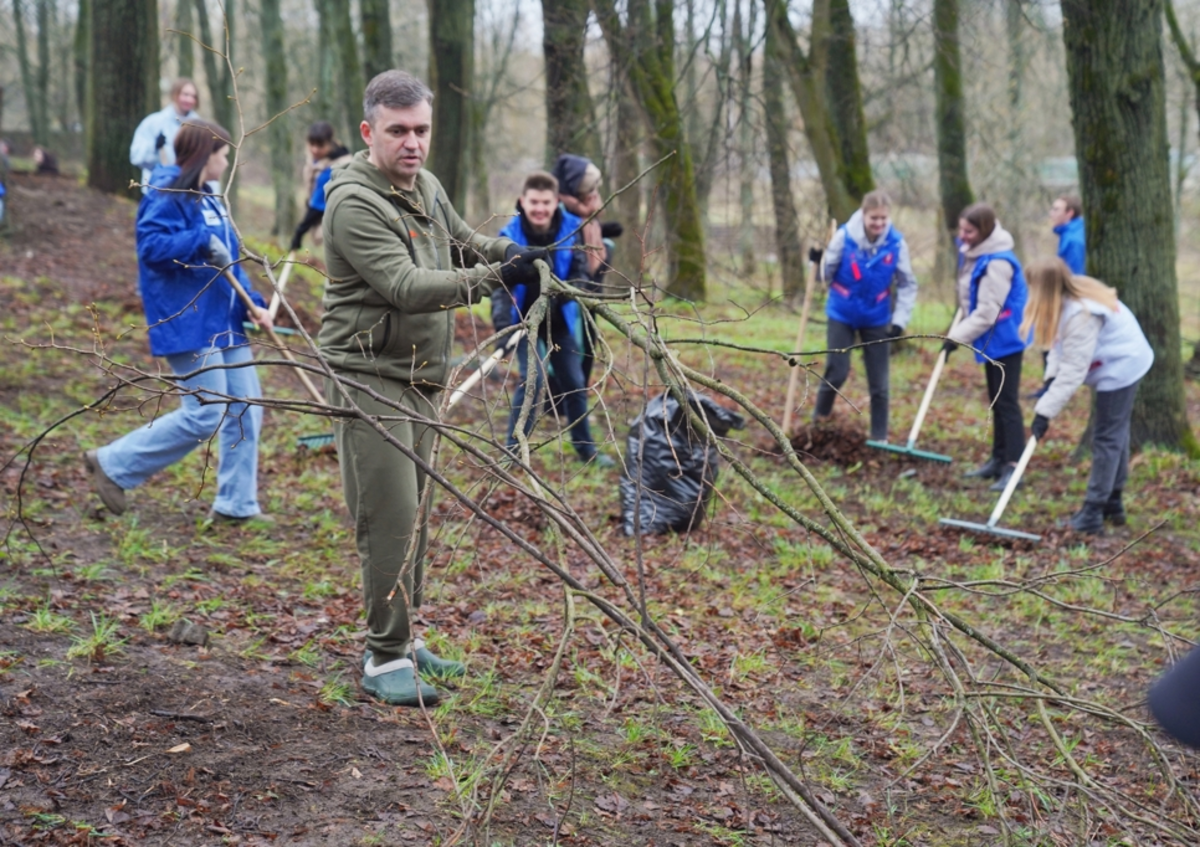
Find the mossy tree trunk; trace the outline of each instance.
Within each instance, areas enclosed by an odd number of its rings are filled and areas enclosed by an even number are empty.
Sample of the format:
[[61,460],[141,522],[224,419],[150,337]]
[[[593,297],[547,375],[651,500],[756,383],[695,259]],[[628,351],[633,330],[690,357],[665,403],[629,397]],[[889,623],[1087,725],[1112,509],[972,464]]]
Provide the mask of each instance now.
[[225,128],[237,140],[239,128],[236,124],[236,105],[233,99],[233,82],[230,67],[234,61],[236,8],[234,0],[224,0],[224,17],[215,21],[215,28],[210,22],[206,0],[195,0],[194,7],[197,17],[200,41],[210,49],[200,48],[210,96],[209,113],[213,120]]
[[433,140],[429,162],[429,167],[443,185],[454,207],[464,211],[469,180],[469,164],[472,115],[470,98],[474,81],[474,34],[475,0],[429,0],[430,64],[430,84],[435,94],[433,109]]
[[627,56],[631,87],[641,107],[658,157],[674,154],[661,166],[659,176],[664,213],[668,266],[667,294],[686,300],[702,301],[706,293],[706,277],[704,235],[696,191],[691,148],[685,135],[683,119],[675,95],[675,31],[672,0],[629,0],[627,7],[628,24],[623,26],[612,0],[599,0],[595,6],[611,55],[618,57]]
[[821,3],[816,3],[815,10],[828,14],[828,27],[824,29],[827,43],[823,56],[825,89],[841,152],[841,166],[840,177],[850,195],[859,200],[875,187],[870,164],[861,86],[858,72],[855,27],[848,0],[827,0],[827,7],[823,11]]
[[933,0],[934,66],[939,183],[944,225],[949,232],[955,231],[961,211],[974,201],[967,170],[965,100],[962,78],[962,64],[959,37],[959,0]]
[[73,44],[73,67],[76,102],[80,121],[86,128],[88,120],[87,114],[89,65],[88,54],[90,43],[90,12],[91,0],[80,0]]
[[[336,0],[314,0],[318,16],[317,49],[316,65],[317,77],[312,103],[315,119],[328,121],[339,135],[343,132],[346,122],[342,116],[346,107],[335,94],[337,51],[333,20],[334,12],[332,7]],[[349,147],[360,137],[357,131],[353,138],[340,140]]]
[[838,131],[826,91],[823,65],[819,60],[820,51],[828,46],[828,0],[818,0],[814,5],[812,43],[818,46],[816,57],[805,54],[798,42],[798,36],[787,15],[787,3],[783,0],[765,0],[767,7],[767,25],[776,29],[774,36],[779,49],[778,53],[799,110],[813,158],[817,166],[830,215],[840,221],[846,221],[858,207],[862,195],[856,195],[844,179],[846,170]]
[[390,3],[386,0],[361,0],[361,23],[364,50],[363,65],[365,80],[369,82],[379,73],[394,68],[390,11]]
[[779,81],[783,74],[778,54],[778,30],[774,27],[767,27],[765,37],[762,94],[775,225],[776,250],[779,264],[783,300],[794,303],[802,296],[805,272],[797,211],[791,186],[791,168],[788,147],[788,124],[785,105]]
[[288,82],[286,52],[280,0],[261,0],[260,15],[266,71],[266,96],[268,117],[271,121],[268,131],[271,156],[271,169],[274,194],[274,216],[273,233],[281,238],[291,233],[296,223],[295,190],[291,121],[287,91]]
[[129,143],[138,125],[148,112],[158,108],[157,100],[151,102],[148,95],[152,82],[156,91],[158,76],[157,0],[106,0],[91,4],[89,27],[89,61],[86,146],[87,152],[88,185],[106,192],[134,196],[139,189],[130,189],[131,182],[136,183],[139,173],[129,161]]
[[344,108],[343,143],[351,150],[361,147],[359,126],[363,117],[361,105],[365,88],[362,63],[360,62],[357,42],[353,28],[350,3],[334,1],[331,6],[334,13],[332,20],[338,60],[338,91]]
[[551,164],[561,152],[586,156],[601,167],[603,159],[593,102],[588,87],[584,50],[587,24],[590,8],[590,0],[542,0],[544,38],[543,42],[547,128],[545,158]]
[[193,25],[193,8],[191,3],[186,0],[182,0],[177,4],[176,15],[176,29],[180,32],[176,37],[177,61],[177,76],[182,77],[193,78],[195,71],[195,49]]
[[1152,443],[1197,454],[1200,448],[1188,425],[1184,393],[1178,291],[1175,266],[1176,253],[1172,217],[1162,41],[1163,0],[1064,0],[1062,7],[1070,99],[1084,211],[1088,227],[1088,273],[1118,288],[1121,298],[1135,314],[1155,352],[1155,364],[1141,382],[1133,416],[1132,440],[1137,445]]

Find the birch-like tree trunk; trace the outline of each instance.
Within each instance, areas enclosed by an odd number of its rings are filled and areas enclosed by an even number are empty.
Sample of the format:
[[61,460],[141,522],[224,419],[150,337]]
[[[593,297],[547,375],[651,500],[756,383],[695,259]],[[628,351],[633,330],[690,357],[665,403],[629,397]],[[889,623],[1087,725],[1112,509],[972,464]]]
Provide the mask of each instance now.
[[90,5],[90,24],[86,154],[89,187],[133,197],[138,190],[129,186],[141,176],[129,161],[130,141],[140,121],[159,104],[146,96],[152,85],[157,89],[158,73],[158,28],[156,0],[105,0]]
[[797,211],[791,186],[791,169],[788,150],[788,124],[785,105],[780,84],[783,74],[778,55],[778,30],[774,27],[767,27],[765,38],[762,95],[775,225],[776,248],[781,278],[782,298],[794,304],[802,296],[805,272]]
[[590,0],[542,0],[543,20],[543,49],[545,72],[545,96],[547,127],[545,158],[551,164],[561,152],[586,156],[599,166],[602,162],[602,152],[593,103],[588,87],[584,53],[587,22],[590,10]]
[[433,140],[429,167],[443,185],[456,210],[464,210],[469,179],[470,140],[472,120],[470,99],[474,78],[474,34],[475,0],[428,0],[430,40],[430,84],[434,92]]
[[934,65],[939,182],[944,225],[948,231],[955,231],[961,211],[974,201],[969,181],[967,167],[965,111],[965,98],[963,90],[961,53],[959,41],[959,0],[933,0]]
[[1184,391],[1178,291],[1175,265],[1176,251],[1171,215],[1171,199],[1162,42],[1163,0],[1064,0],[1062,7],[1070,99],[1088,239],[1088,273],[1118,288],[1122,300],[1136,316],[1155,352],[1155,364],[1140,384],[1133,414],[1132,441],[1137,444],[1153,443],[1199,455],[1200,448],[1187,422]]
[[394,67],[390,10],[390,3],[386,0],[361,0],[361,24],[363,39],[363,68],[365,80],[368,82],[379,74]]
[[271,170],[274,193],[274,216],[273,233],[281,238],[291,233],[296,223],[295,188],[291,115],[288,111],[288,80],[284,30],[281,13],[281,0],[261,0],[260,15],[266,72],[266,104],[268,117],[271,121],[268,132],[271,155]]

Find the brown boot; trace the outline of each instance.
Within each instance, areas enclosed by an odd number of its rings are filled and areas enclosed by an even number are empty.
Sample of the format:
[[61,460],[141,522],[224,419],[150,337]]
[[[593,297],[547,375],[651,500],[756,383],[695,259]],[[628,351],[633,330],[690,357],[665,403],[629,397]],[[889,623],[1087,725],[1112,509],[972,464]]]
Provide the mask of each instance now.
[[98,459],[97,450],[93,449],[85,452],[84,456],[86,468],[91,476],[93,484],[104,505],[115,515],[121,515],[128,509],[124,490],[109,478],[103,469]]

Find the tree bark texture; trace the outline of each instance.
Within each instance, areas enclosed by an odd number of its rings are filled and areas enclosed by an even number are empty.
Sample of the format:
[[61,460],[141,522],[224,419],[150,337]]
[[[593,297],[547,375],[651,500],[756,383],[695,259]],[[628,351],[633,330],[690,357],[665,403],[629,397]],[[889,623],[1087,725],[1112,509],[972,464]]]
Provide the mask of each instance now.
[[89,32],[91,0],[80,0],[73,44],[73,75],[77,109],[81,124],[86,128],[88,120],[87,116],[89,64],[88,53],[90,45],[90,36]]
[[848,0],[826,0],[824,13],[828,15],[828,26],[824,29],[827,42],[824,58],[825,87],[841,153],[841,179],[850,195],[860,202],[862,197],[875,187],[870,163],[861,87],[858,72],[855,27]]
[[804,267],[798,217],[791,186],[791,169],[788,150],[788,124],[785,104],[779,82],[783,75],[778,54],[778,29],[768,26],[765,39],[762,92],[775,227],[776,248],[781,279],[782,297],[786,302],[796,303],[802,295],[804,282]]
[[1155,352],[1155,363],[1140,385],[1133,415],[1132,440],[1137,445],[1152,443],[1200,454],[1186,417],[1171,199],[1162,42],[1162,0],[1063,0],[1064,38],[1076,149],[1088,238],[1088,273],[1116,287],[1124,303],[1134,312]]
[[587,22],[590,10],[590,0],[542,0],[544,37],[543,44],[545,75],[545,100],[547,117],[546,160],[551,164],[561,152],[586,156],[599,166],[602,162],[602,152],[593,103],[588,87],[584,52]]
[[197,16],[200,42],[209,49],[201,48],[201,52],[210,95],[210,113],[214,121],[226,129],[236,139],[239,130],[235,125],[236,104],[232,100],[233,90],[230,66],[234,60],[235,32],[235,0],[224,0],[224,18],[215,22],[219,25],[215,32],[210,23],[206,0],[195,0],[194,6]]
[[294,171],[291,124],[291,115],[289,111],[287,67],[283,25],[281,13],[281,0],[261,0],[260,15],[266,70],[266,94],[268,118],[271,122],[268,133],[271,155],[271,167],[275,211],[273,233],[281,237],[291,233],[296,223]]
[[159,105],[147,99],[148,80],[158,78],[157,0],[106,0],[91,4],[88,92],[87,155],[88,185],[103,191],[131,196],[138,192],[136,186],[131,192],[130,185],[141,176],[129,161],[130,140],[141,120]]
[[48,128],[44,118],[46,103],[39,95],[37,78],[40,74],[36,72],[28,49],[25,21],[26,16],[23,0],[13,0],[13,11],[16,34],[17,54],[27,112],[34,143],[41,145],[48,145]]
[[40,130],[44,140],[38,143],[48,144],[50,136],[50,91],[49,87],[51,58],[50,51],[51,7],[49,0],[36,0],[37,40],[38,67],[36,77],[36,89],[39,106]]
[[469,179],[470,134],[472,119],[470,104],[471,88],[474,81],[474,30],[475,0],[428,0],[430,22],[430,83],[435,95],[433,107],[433,128],[434,140],[431,146],[430,169],[439,179],[456,209],[464,210]]
[[176,28],[180,33],[176,35],[177,51],[177,76],[189,78],[195,77],[195,53],[193,13],[192,4],[186,0],[182,0],[177,4],[176,15]]
[[746,27],[741,26],[740,2],[735,5],[734,30],[738,60],[738,104],[739,112],[738,135],[739,183],[739,250],[742,273],[748,277],[756,272],[754,208],[755,208],[754,188],[757,166],[755,159],[755,125],[752,112],[752,97],[753,51],[751,46],[755,28],[757,4],[751,2]]
[[629,55],[629,75],[633,90],[640,104],[658,157],[674,154],[661,167],[659,176],[667,243],[668,275],[666,294],[683,299],[702,302],[706,293],[706,277],[704,235],[696,192],[691,149],[685,136],[683,118],[675,98],[674,25],[672,0],[631,0],[628,4],[628,25],[623,27],[611,0],[601,0],[595,6],[611,53],[616,56]]
[[361,23],[364,49],[363,64],[365,80],[369,81],[379,74],[394,67],[390,11],[389,0],[361,0]]
[[966,144],[965,101],[962,78],[962,64],[959,37],[959,0],[933,0],[934,67],[936,110],[936,128],[940,189],[944,224],[948,231],[955,231],[962,210],[974,201],[968,177]]
[[[846,221],[859,206],[860,198],[856,198],[842,178],[843,164],[837,130],[825,92],[825,84],[817,63],[812,61],[799,46],[796,32],[787,16],[787,3],[783,0],[764,0],[767,4],[767,26],[775,27],[780,58],[803,122],[804,128],[821,180],[830,214],[839,221]],[[813,32],[813,44],[823,43],[819,32]],[[814,14],[814,29],[818,27],[819,15]],[[768,81],[768,84],[779,84],[780,81]]]
[[[612,190],[618,190],[633,181],[641,171],[640,152],[643,139],[641,128],[645,124],[636,100],[632,93],[625,68],[617,68],[616,73],[616,134],[611,183]],[[631,278],[635,275],[641,259],[642,207],[642,185],[635,185],[616,198],[616,217],[626,228],[626,234],[617,241],[616,266]]]
[[362,64],[359,59],[358,48],[353,28],[350,3],[332,0],[331,5],[333,12],[333,30],[337,47],[339,92],[345,111],[345,122],[343,128],[345,143],[349,149],[354,150],[360,135],[359,127],[363,117],[361,105],[365,89]]
[[[332,4],[336,0],[314,0],[318,16],[317,61],[317,82],[313,99],[313,105],[316,120],[325,120],[332,124],[340,134],[346,122],[340,117],[346,104],[339,104],[335,95],[336,65],[336,41],[334,30]],[[360,136],[356,131],[355,137],[342,140],[348,147]]]

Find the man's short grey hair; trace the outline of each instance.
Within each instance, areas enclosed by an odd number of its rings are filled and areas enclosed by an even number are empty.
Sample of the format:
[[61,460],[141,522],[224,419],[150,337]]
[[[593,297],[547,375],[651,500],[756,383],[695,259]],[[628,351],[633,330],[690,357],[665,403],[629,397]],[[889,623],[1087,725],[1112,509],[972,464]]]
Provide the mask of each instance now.
[[374,125],[376,109],[380,106],[395,109],[410,108],[423,101],[432,105],[434,94],[425,83],[413,75],[401,70],[387,70],[372,78],[365,91],[363,105],[365,118],[369,124]]

